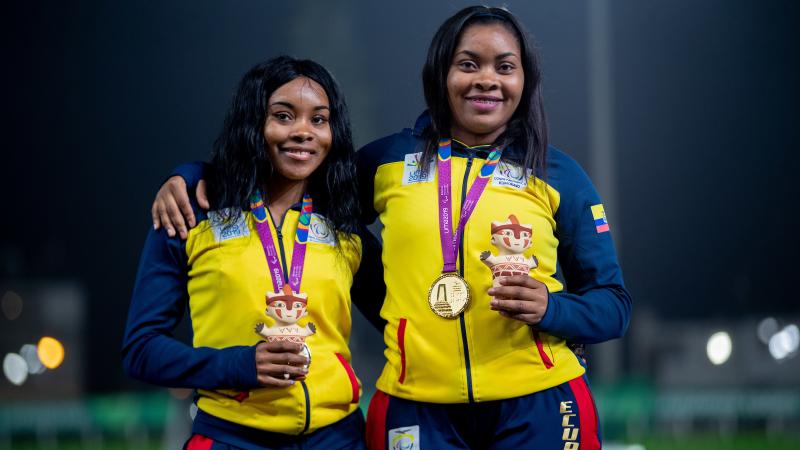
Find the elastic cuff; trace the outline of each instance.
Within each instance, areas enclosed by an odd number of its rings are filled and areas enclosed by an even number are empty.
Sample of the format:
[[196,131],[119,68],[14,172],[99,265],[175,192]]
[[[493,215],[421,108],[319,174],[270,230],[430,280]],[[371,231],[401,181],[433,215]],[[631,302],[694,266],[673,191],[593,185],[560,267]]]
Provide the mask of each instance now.
[[235,381],[235,387],[241,389],[249,389],[259,387],[255,358],[256,348],[257,344],[249,347],[242,347],[236,358],[234,358],[235,363],[237,366],[235,372],[237,374],[237,378]]
[[550,328],[557,315],[558,303],[554,294],[548,294],[548,304],[544,315],[541,320],[537,326],[537,329],[544,331],[548,331]]

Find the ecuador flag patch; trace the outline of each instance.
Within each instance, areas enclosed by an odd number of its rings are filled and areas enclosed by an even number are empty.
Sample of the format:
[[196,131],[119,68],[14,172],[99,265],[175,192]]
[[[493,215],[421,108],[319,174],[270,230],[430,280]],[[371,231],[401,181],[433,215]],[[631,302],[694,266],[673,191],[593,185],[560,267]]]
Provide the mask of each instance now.
[[604,209],[603,204],[591,205],[591,210],[595,225],[597,233],[609,232],[609,226]]

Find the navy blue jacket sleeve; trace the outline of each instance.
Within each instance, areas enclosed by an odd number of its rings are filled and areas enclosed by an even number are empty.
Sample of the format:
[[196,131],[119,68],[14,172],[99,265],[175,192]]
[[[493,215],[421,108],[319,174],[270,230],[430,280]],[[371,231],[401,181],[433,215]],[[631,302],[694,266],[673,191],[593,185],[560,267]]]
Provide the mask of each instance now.
[[362,244],[362,253],[361,262],[358,270],[354,276],[351,291],[351,300],[365,317],[379,332],[383,333],[386,322],[379,314],[386,294],[386,288],[383,276],[383,266],[381,258],[382,245],[374,234],[362,225],[359,234]]
[[624,284],[610,232],[597,229],[591,207],[602,203],[597,192],[585,172],[572,159],[554,149],[554,162],[548,169],[553,178],[553,186],[560,192],[560,203],[556,212],[556,234],[559,240],[558,259],[566,284],[566,291],[550,293],[546,312],[538,328],[549,333],[566,339],[573,343],[586,344],[596,343],[620,337],[625,333],[629,323],[631,311],[631,297]]
[[182,163],[174,169],[168,178],[175,176],[179,176],[183,178],[186,183],[188,189],[192,190],[196,187],[200,180],[207,178],[210,168],[210,164],[200,161],[191,161],[193,162]]
[[378,215],[374,208],[373,198],[374,196],[374,183],[380,152],[380,146],[381,140],[363,146],[356,154],[357,176],[359,200],[361,215],[360,220],[366,225],[373,223],[377,218]]
[[258,387],[255,363],[255,346],[240,346],[218,349],[203,347],[195,348],[174,338],[172,332],[182,318],[188,302],[187,285],[187,260],[184,244],[177,238],[169,238],[163,230],[151,230],[145,243],[131,301],[122,350],[124,368],[129,375],[140,380],[159,385],[173,387],[216,389],[230,388],[243,390]]

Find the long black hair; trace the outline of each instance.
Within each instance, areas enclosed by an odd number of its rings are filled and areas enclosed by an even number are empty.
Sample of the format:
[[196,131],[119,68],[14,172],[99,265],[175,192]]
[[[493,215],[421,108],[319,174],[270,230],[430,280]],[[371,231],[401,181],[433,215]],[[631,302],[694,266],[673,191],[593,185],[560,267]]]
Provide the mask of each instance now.
[[250,195],[267,182],[274,170],[267,153],[267,144],[263,131],[267,115],[268,100],[274,91],[298,77],[307,77],[322,86],[330,102],[330,117],[329,122],[332,134],[331,148],[323,163],[309,176],[308,191],[314,201],[314,212],[322,214],[333,228],[336,241],[340,232],[353,233],[357,231],[359,210],[356,184],[354,152],[348,110],[343,96],[338,85],[330,73],[322,66],[314,61],[297,59],[287,56],[280,56],[254,66],[244,76],[239,84],[212,153],[213,172],[209,185],[209,198],[214,209],[229,208],[236,210],[248,207]]
[[543,105],[539,59],[532,40],[525,29],[513,14],[503,8],[480,6],[472,6],[463,9],[445,21],[437,31],[430,45],[422,74],[423,87],[426,102],[431,118],[431,123],[422,134],[425,140],[423,161],[430,161],[436,154],[439,138],[450,136],[452,121],[452,114],[448,100],[447,79],[455,50],[464,31],[471,25],[498,23],[509,29],[516,37],[520,47],[522,68],[524,72],[524,85],[520,103],[508,123],[505,131],[495,143],[499,145],[512,146],[520,153],[505,152],[503,156],[541,174],[545,172],[548,138],[547,123]]

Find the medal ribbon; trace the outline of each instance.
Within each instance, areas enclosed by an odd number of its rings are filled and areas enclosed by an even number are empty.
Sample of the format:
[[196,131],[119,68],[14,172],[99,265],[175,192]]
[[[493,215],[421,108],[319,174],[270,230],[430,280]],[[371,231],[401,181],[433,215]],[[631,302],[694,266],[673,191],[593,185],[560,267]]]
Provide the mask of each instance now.
[[456,261],[458,253],[458,247],[467,221],[474,210],[501,157],[503,149],[499,146],[493,149],[482,166],[476,179],[470,188],[465,198],[455,236],[452,230],[451,203],[451,139],[441,139],[439,144],[437,164],[438,174],[439,202],[439,215],[440,237],[444,263],[443,273],[456,272]]
[[[286,281],[271,232],[267,211],[264,202],[260,193],[256,193],[250,196],[250,205],[256,224],[257,230],[261,240],[269,269],[270,276],[276,293],[281,292]],[[297,227],[288,282],[290,287],[294,292],[298,292],[302,278],[308,233],[312,210],[312,198],[306,193],[303,197],[302,208]]]

